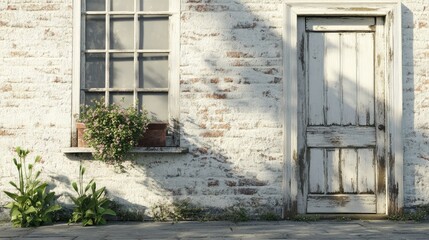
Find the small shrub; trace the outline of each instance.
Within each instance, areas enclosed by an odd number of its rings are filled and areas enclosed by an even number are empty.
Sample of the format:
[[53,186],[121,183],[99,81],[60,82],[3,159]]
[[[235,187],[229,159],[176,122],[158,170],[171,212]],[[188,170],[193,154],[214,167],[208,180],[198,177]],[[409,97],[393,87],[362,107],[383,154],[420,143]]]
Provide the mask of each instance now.
[[84,137],[89,146],[95,149],[94,158],[105,161],[121,161],[131,148],[137,145],[140,138],[142,138],[143,134],[146,130],[150,120],[146,111],[139,111],[133,107],[125,109],[116,104],[111,104],[106,106],[104,99],[97,101],[93,101],[93,105],[88,106],[88,105],[83,106],[79,119],[83,123],[86,125]]
[[174,222],[183,221],[207,221],[208,217],[205,209],[200,206],[193,204],[188,200],[181,200],[177,201],[170,205],[170,204],[163,203],[155,205],[151,208],[153,215],[153,221],[159,221],[164,222],[170,220]]
[[15,227],[29,227],[38,226],[52,222],[52,214],[56,211],[60,210],[61,208],[58,204],[54,204],[55,198],[55,192],[50,192],[47,189],[48,184],[45,182],[42,183],[38,178],[41,172],[40,171],[34,172],[34,166],[41,161],[41,157],[37,156],[32,164],[26,164],[26,158],[30,151],[17,147],[14,151],[18,154],[19,160],[15,158],[13,160],[16,169],[17,167],[19,183],[9,182],[19,193],[13,193],[5,191],[5,194],[10,197],[13,201],[7,204],[5,207],[10,209],[11,221]]
[[240,222],[245,222],[250,220],[250,217],[248,211],[244,208],[236,206],[232,206],[232,207],[227,208],[224,214],[224,219],[235,223]]
[[154,221],[165,222],[172,218],[173,213],[172,210],[172,206],[169,205],[164,203],[159,203],[161,204],[157,204],[151,207],[151,211],[153,215],[153,219]]
[[145,209],[140,207],[138,208],[126,206],[119,205],[118,203],[113,201],[112,203],[111,201],[111,209],[116,213],[116,217],[107,218],[110,220],[111,218],[117,221],[136,221],[143,222],[145,219]]
[[83,177],[85,172],[85,168],[81,165],[79,169],[79,186],[75,181],[72,184],[73,189],[77,192],[78,196],[76,197],[70,196],[75,206],[72,214],[72,218],[68,221],[73,223],[82,222],[82,226],[98,225],[106,223],[105,215],[115,216],[117,214],[109,208],[110,202],[105,196],[105,187],[97,190],[96,185],[93,179],[89,182],[85,188],[83,186]]
[[261,219],[259,220],[268,221],[277,221],[281,220],[281,217],[277,214],[273,212],[265,212],[261,214],[259,218]]
[[295,221],[304,222],[309,222],[318,221],[320,220],[320,216],[318,215],[305,215],[297,214],[299,215],[295,215],[291,220]]
[[207,218],[205,209],[198,205],[190,203],[190,201],[188,200],[182,200],[173,203],[173,210],[175,217],[178,221],[185,221],[183,220],[192,221],[205,221]]
[[389,215],[388,218],[389,220],[396,221],[413,221],[420,222],[426,220],[429,214],[429,207],[428,205],[424,205],[424,206],[417,207],[414,212],[410,212],[399,214]]

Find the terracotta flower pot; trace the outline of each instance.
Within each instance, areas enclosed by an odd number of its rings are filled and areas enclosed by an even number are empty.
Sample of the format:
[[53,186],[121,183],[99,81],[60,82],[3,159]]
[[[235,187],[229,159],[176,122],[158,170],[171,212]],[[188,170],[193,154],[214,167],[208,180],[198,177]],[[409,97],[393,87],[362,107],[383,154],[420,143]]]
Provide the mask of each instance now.
[[143,136],[143,139],[140,141],[138,146],[145,147],[162,147],[166,146],[166,136],[168,124],[166,123],[152,123],[150,124],[149,124],[146,131]]
[[[138,147],[162,147],[166,146],[166,136],[168,124],[166,123],[152,123],[150,124],[149,124],[146,131],[143,136],[143,138],[139,140],[138,145]],[[77,124],[76,122],[77,136],[77,147],[88,147],[87,143],[85,141],[83,136],[86,128],[85,124],[83,123],[78,122]]]
[[77,122],[76,124],[77,134],[77,147],[87,147],[87,143],[85,141],[83,136],[85,131],[86,127],[84,123]]

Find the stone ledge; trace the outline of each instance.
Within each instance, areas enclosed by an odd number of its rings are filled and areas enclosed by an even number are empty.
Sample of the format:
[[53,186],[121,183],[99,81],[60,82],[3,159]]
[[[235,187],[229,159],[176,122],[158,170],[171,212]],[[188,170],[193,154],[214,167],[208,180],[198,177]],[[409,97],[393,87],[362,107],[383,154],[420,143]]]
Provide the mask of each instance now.
[[[130,153],[143,153],[164,154],[171,154],[184,153],[188,153],[189,149],[185,147],[136,147],[131,150]],[[72,147],[70,148],[65,148],[61,149],[61,152],[65,154],[76,154],[93,153],[95,149],[91,148]]]

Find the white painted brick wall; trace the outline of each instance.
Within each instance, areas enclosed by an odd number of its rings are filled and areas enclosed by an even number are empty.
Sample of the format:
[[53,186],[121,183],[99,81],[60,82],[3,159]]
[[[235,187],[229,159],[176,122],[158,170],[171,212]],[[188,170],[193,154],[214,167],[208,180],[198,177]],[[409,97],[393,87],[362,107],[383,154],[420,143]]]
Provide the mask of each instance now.
[[407,207],[429,203],[429,114],[429,26],[429,1],[423,0],[414,0],[412,1],[403,1],[403,72],[403,99],[404,122],[403,126],[404,140],[404,177],[405,203]]
[[[114,167],[77,157],[67,157],[60,153],[61,148],[70,146],[72,61],[72,0],[8,0],[0,3],[0,190],[11,190],[8,182],[15,179],[15,170],[12,166],[12,147],[23,146],[44,157],[42,178],[51,183],[63,203],[71,203],[65,193],[71,193],[70,182],[77,179],[79,160],[89,169],[87,179],[94,178],[100,186],[107,186],[109,195],[120,203],[139,209],[146,209],[159,202],[170,202],[175,198],[189,198],[194,202],[214,207],[224,207],[240,203],[250,207],[269,206],[280,209],[282,201],[282,139],[281,100],[283,96],[282,85],[282,0],[182,0],[181,27],[181,89],[180,100],[182,132],[182,145],[190,148],[190,153],[183,155],[139,155],[124,164],[126,173],[117,173]],[[429,149],[428,145],[429,131],[429,2],[425,0],[403,0],[404,123],[405,163],[404,167],[406,207],[429,202]],[[5,195],[0,193],[0,206],[8,201]]]

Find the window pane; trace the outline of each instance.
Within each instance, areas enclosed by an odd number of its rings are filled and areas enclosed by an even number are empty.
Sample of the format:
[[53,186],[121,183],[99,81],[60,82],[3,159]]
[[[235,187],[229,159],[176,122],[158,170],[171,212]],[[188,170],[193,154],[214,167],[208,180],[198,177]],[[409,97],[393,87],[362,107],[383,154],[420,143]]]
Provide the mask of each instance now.
[[88,54],[85,58],[85,88],[104,88],[105,86],[105,55],[103,54]]
[[140,16],[139,19],[140,36],[139,37],[140,41],[139,46],[140,49],[169,49],[169,22],[168,17],[162,16]]
[[105,11],[105,0],[86,0],[86,10],[89,11]]
[[111,11],[134,11],[134,0],[111,0]]
[[141,110],[141,104],[143,104],[145,110],[147,110],[152,120],[152,122],[168,122],[168,94],[166,93],[144,93],[139,95],[139,106]]
[[85,92],[85,104],[90,106],[94,105],[93,101],[100,101],[105,95],[105,93],[95,92],[97,93],[91,92]]
[[126,108],[133,106],[133,93],[110,93],[110,104],[114,103],[120,105],[121,107]]
[[139,88],[168,88],[168,72],[169,68],[168,63],[168,54],[140,54],[138,59],[139,63]]
[[110,67],[109,71],[110,77],[110,87],[117,88],[134,88],[134,78],[135,80],[134,73],[134,59],[133,54],[111,54],[110,61]]
[[133,45],[134,41],[134,31],[133,16],[125,15],[116,15],[111,17],[110,28],[111,28],[110,37],[111,42],[110,47],[112,49],[134,49]]
[[105,16],[86,16],[86,31],[85,35],[86,41],[86,49],[105,49],[105,33],[106,35],[105,26]]
[[140,10],[143,11],[168,11],[169,9],[169,0],[139,0],[140,2]]

